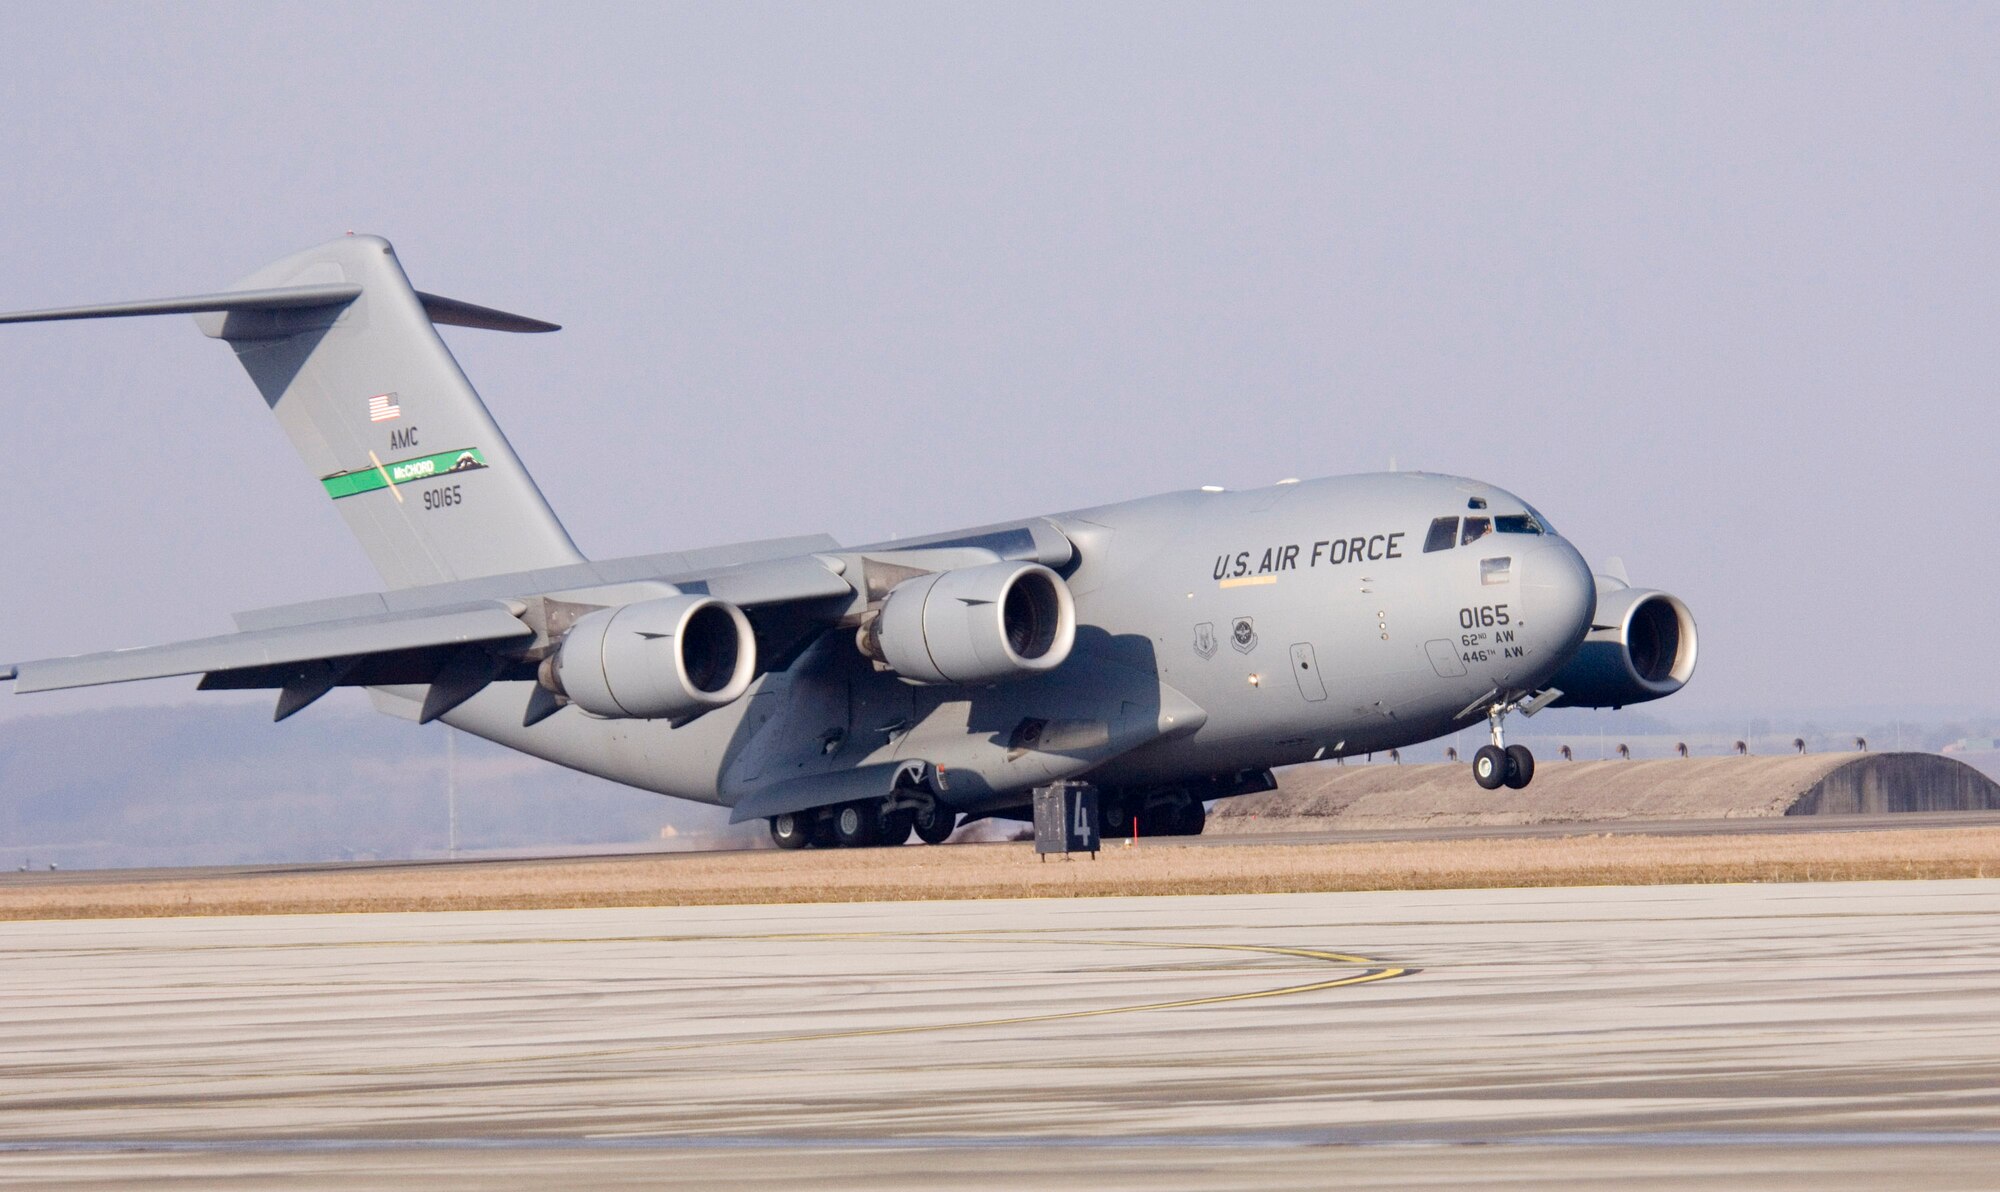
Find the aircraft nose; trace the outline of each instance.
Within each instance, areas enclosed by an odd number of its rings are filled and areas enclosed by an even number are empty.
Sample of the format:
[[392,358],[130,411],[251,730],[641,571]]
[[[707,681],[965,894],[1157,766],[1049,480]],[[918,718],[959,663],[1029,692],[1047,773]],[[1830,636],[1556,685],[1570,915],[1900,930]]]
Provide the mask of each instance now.
[[1596,602],[1595,582],[1590,567],[1575,548],[1561,538],[1547,537],[1530,550],[1522,561],[1522,584],[1530,633],[1534,634],[1538,655],[1552,661],[1565,660],[1589,629]]

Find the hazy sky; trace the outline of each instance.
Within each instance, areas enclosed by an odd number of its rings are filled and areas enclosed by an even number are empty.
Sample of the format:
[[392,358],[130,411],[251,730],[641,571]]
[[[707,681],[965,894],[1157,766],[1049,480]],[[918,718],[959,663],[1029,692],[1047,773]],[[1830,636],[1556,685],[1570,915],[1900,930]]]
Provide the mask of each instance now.
[[[1181,489],[1400,467],[1464,473],[1519,491],[1596,561],[1621,554],[1635,579],[1687,598],[1702,626],[1700,673],[1662,714],[1898,703],[1996,706],[1995,380],[2000,357],[2000,6],[1943,6],[781,6],[0,4],[0,309],[204,291],[351,228],[389,236],[419,287],[564,323],[553,337],[447,330],[451,346],[586,554],[611,556],[818,530],[854,542]],[[374,573],[224,347],[173,318],[0,328],[0,518],[8,611],[0,656],[29,658],[225,632],[230,611],[375,588]],[[0,714],[191,696],[181,679],[120,691],[0,699]]]

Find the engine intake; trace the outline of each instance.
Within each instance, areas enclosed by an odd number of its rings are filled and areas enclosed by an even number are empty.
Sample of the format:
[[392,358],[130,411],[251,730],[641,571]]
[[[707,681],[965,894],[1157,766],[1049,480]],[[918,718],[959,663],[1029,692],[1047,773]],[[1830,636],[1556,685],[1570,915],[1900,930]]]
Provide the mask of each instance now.
[[1073,646],[1076,628],[1073,598],[1061,578],[1046,566],[1025,562],[1002,562],[924,575],[904,581],[890,591],[877,618],[863,628],[859,640],[862,650],[908,680],[931,684],[988,684],[1051,670],[1064,662]]
[[1684,602],[1664,592],[1620,587],[1600,576],[1597,608],[1582,646],[1549,683],[1564,693],[1554,706],[1617,707],[1661,698],[1679,690],[1692,675],[1696,663],[1697,637],[1694,619]]
[[578,618],[542,672],[544,683],[590,714],[608,718],[663,719],[682,721],[741,698],[751,684],[756,662],[755,637],[747,619],[738,607],[708,596],[680,595],[595,611]]

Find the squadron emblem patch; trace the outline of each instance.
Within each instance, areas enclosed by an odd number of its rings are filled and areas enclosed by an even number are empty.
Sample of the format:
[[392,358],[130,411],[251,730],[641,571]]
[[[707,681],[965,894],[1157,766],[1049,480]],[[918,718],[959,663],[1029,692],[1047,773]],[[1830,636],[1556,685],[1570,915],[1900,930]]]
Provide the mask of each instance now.
[[1219,644],[1216,637],[1213,623],[1205,622],[1194,626],[1193,650],[1196,654],[1204,659],[1211,658],[1216,652]]
[[1232,626],[1230,644],[1235,650],[1246,655],[1255,649],[1258,641],[1254,628],[1254,618],[1244,617],[1235,619]]

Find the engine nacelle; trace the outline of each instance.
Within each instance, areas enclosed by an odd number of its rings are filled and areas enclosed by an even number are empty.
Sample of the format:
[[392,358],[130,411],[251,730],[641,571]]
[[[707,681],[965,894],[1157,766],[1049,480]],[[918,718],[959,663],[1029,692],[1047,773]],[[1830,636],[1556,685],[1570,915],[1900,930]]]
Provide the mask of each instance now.
[[1661,698],[1679,690],[1692,675],[1696,664],[1697,638],[1695,622],[1688,607],[1680,599],[1660,591],[1624,587],[1599,576],[1598,599],[1590,630],[1578,651],[1549,682],[1564,693],[1554,706],[1617,707]]
[[750,686],[756,663],[755,639],[747,618],[738,607],[705,595],[679,595],[595,611],[578,618],[543,671],[545,683],[587,712],[609,718],[685,720],[740,698]]
[[987,684],[1048,671],[1062,664],[1073,646],[1076,628],[1073,598],[1062,579],[1046,566],[1028,562],[1001,562],[929,574],[906,580],[890,591],[877,618],[861,631],[861,649],[906,679],[929,684]]

